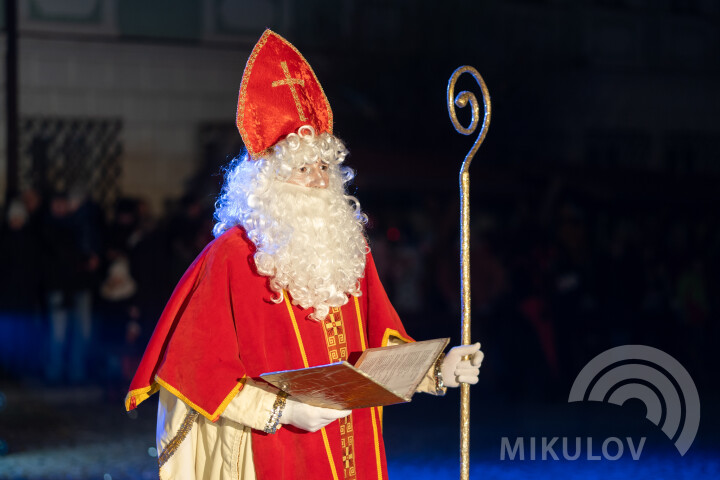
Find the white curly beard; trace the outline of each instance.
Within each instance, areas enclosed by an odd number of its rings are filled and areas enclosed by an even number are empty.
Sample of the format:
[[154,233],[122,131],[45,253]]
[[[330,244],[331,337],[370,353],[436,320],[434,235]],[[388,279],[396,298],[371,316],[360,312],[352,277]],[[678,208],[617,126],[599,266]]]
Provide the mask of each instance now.
[[360,296],[359,281],[364,273],[367,246],[363,231],[363,224],[341,188],[318,189],[298,186],[275,180],[269,186],[258,203],[264,211],[254,211],[262,226],[260,244],[255,256],[255,260],[259,273],[269,276],[271,289],[279,294],[284,288],[289,294],[293,303],[305,308],[314,307],[314,313],[309,317],[319,321],[326,317],[331,307],[340,307],[348,302],[348,295]]

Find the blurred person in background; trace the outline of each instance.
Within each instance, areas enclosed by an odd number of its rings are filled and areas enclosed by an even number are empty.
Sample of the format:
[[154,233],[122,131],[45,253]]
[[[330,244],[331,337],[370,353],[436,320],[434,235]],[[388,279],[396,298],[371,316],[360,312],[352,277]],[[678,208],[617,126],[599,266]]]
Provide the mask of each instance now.
[[87,198],[74,194],[70,196],[62,192],[54,192],[50,198],[47,216],[42,227],[43,275],[50,329],[49,356],[46,368],[46,378],[52,385],[67,381],[77,384],[88,380],[88,356],[92,331],[92,288],[96,284],[100,263],[99,253],[100,245],[97,211]]
[[139,288],[130,267],[130,251],[135,243],[136,231],[138,227],[137,202],[131,198],[120,198],[116,201],[112,219],[106,230],[104,260],[104,277],[100,284],[98,310],[102,323],[99,327],[105,349],[106,371],[104,377],[111,397],[123,387],[129,379],[127,372],[131,347],[138,338],[141,330],[138,320],[139,314],[134,299]]
[[0,229],[0,306],[0,370],[4,370],[9,374],[16,375],[34,372],[39,365],[32,346],[41,336],[38,331],[40,326],[40,267],[38,238],[29,226],[29,213],[19,197],[9,203],[5,222]]
[[124,197],[117,200],[111,222],[107,226],[105,240],[104,277],[99,287],[99,309],[106,364],[105,378],[109,396],[124,395],[124,390],[134,374],[155,322],[162,310],[161,298],[166,298],[169,293],[164,287],[167,281],[169,267],[167,243],[157,228],[146,199]]
[[187,193],[182,196],[175,212],[168,221],[168,238],[171,255],[172,278],[180,278],[187,267],[202,250],[212,238],[211,231],[212,225],[210,221],[211,215],[204,206],[200,198],[193,193]]

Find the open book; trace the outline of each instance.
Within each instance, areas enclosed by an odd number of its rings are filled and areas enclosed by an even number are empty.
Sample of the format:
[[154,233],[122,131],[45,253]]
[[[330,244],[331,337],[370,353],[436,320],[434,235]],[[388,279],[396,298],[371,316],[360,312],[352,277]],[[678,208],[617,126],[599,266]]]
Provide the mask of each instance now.
[[410,343],[393,346],[366,349],[353,365],[346,361],[325,365],[286,371],[263,373],[261,378],[285,392],[298,401],[320,407],[339,409],[353,409],[409,402],[417,387],[449,342],[449,337]]

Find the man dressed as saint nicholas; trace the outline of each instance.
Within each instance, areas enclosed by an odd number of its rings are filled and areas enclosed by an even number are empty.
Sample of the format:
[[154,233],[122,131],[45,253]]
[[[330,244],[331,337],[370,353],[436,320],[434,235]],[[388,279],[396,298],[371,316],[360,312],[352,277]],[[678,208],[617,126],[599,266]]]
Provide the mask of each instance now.
[[[157,433],[158,459],[161,479],[387,479],[381,407],[341,410],[317,407],[297,401],[259,379],[260,374],[327,364],[348,359],[349,354],[370,348],[412,342],[381,286],[364,232],[365,218],[356,199],[345,192],[355,173],[343,164],[348,150],[333,134],[332,111],[313,70],[293,45],[268,29],[251,52],[240,87],[236,122],[247,151],[227,168],[224,186],[215,211],[214,241],[205,248],[180,280],[160,318],[128,392],[125,408],[132,409],[159,390]],[[477,383],[482,353],[477,344],[453,348],[429,371],[417,390],[442,395],[447,387]]]

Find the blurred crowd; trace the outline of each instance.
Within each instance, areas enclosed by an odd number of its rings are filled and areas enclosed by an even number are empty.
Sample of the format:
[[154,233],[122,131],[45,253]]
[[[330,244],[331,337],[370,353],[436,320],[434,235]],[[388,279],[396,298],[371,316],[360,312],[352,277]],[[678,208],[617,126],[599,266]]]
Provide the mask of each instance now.
[[193,195],[186,195],[169,208],[170,212],[163,220],[154,216],[147,201],[139,198],[119,198],[109,212],[101,208],[81,189],[58,191],[44,195],[29,189],[8,204],[0,237],[0,377],[35,380],[50,385],[104,384],[111,394],[123,395],[165,302],[176,282],[195,257],[211,239],[212,215],[212,199],[205,201]]
[[[718,391],[714,375],[720,363],[715,352],[720,340],[718,292],[720,288],[720,227],[708,208],[644,208],[639,205],[602,202],[579,197],[536,202],[520,199],[477,198],[471,209],[472,340],[481,342],[487,358],[483,365],[483,384],[509,399],[565,399],[574,379],[588,361],[606,349],[623,344],[646,344],[662,350],[680,360],[700,387]],[[384,202],[397,208],[371,208],[383,215],[371,218],[371,245],[391,300],[417,337],[448,336],[460,337],[459,207],[455,198],[430,197],[417,193],[410,201]]]
[[[609,347],[636,342],[662,349],[680,360],[698,383],[713,386],[712,373],[718,364],[713,351],[719,336],[718,326],[720,274],[720,228],[709,213],[643,209],[565,198],[551,205],[520,200],[481,199],[473,206],[471,258],[473,338],[482,341],[487,358],[482,371],[485,385],[512,399],[565,396],[573,379],[588,360]],[[123,395],[162,308],[176,282],[201,249],[211,240],[213,198],[188,194],[169,207],[165,217],[156,218],[144,198],[120,198],[109,212],[99,207],[81,189],[45,194],[29,190],[7,204],[0,239],[0,378],[32,379],[52,385],[103,383],[111,394]],[[454,195],[419,192],[359,196],[369,217],[368,238],[387,292],[410,332],[418,339],[440,336],[458,336],[460,304],[458,206]]]

